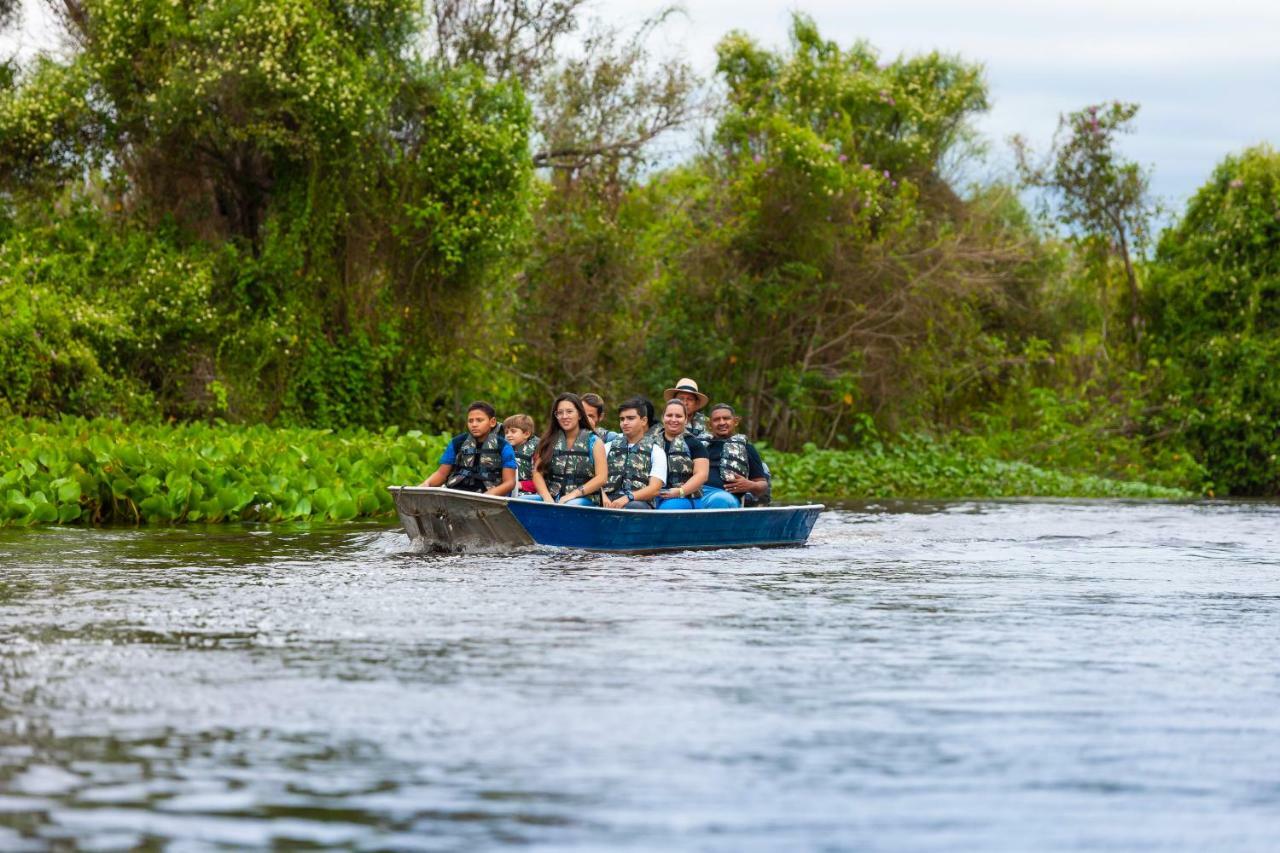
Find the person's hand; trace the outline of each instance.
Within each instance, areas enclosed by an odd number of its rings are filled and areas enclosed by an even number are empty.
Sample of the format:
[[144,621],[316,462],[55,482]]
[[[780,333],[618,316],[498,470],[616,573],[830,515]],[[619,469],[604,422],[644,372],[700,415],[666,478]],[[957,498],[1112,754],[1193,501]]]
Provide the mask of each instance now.
[[751,481],[744,477],[736,477],[725,482],[725,491],[737,495],[750,491]]

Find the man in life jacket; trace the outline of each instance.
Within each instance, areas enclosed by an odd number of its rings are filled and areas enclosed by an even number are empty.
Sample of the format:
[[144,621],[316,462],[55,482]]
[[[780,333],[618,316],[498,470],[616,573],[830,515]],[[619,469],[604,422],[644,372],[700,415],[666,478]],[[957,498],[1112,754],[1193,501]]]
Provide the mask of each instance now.
[[443,486],[450,488],[501,496],[510,495],[515,487],[518,464],[514,452],[498,428],[495,409],[486,402],[478,401],[469,405],[467,413],[467,431],[454,437],[441,455],[438,469],[421,485],[434,487]]
[[769,491],[769,475],[758,452],[737,429],[741,419],[729,404],[719,403],[712,407],[709,418],[710,434],[705,440],[710,465],[709,476],[703,487],[703,496],[699,504],[699,508],[716,509],[735,508],[741,505],[754,505],[764,501]]
[[605,428],[602,423],[605,403],[600,395],[590,392],[581,395],[580,398],[587,415],[592,430],[598,438],[607,444],[620,437],[621,433],[611,431]]

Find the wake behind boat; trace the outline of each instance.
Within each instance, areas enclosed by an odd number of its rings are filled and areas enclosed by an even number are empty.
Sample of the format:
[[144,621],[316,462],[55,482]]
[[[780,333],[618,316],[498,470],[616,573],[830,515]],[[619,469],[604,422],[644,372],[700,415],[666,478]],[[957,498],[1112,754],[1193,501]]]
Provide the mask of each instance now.
[[824,506],[818,504],[744,509],[707,509],[664,511],[642,511],[556,504],[486,495],[444,488],[389,486],[405,531],[418,549],[449,553],[490,552],[539,545],[617,552],[652,552],[718,548],[803,546]]

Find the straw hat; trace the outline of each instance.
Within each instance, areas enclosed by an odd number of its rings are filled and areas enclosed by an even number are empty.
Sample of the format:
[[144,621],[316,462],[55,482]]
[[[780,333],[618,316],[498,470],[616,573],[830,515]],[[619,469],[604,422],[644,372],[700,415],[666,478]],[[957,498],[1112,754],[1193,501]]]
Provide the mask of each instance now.
[[674,398],[677,393],[688,393],[694,395],[698,401],[695,411],[699,410],[706,406],[709,401],[709,397],[700,391],[696,382],[688,377],[679,379],[674,387],[665,389],[664,394],[664,400],[669,401]]

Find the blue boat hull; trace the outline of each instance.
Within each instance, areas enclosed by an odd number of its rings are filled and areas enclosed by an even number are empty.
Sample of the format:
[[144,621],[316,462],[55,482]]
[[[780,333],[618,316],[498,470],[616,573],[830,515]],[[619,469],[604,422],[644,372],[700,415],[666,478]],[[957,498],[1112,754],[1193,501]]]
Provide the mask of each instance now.
[[792,546],[805,543],[822,509],[822,505],[716,510],[643,511],[560,505],[424,487],[391,487],[398,511],[409,537],[426,549],[453,553],[503,550],[532,544],[616,552],[650,552],[715,548]]

